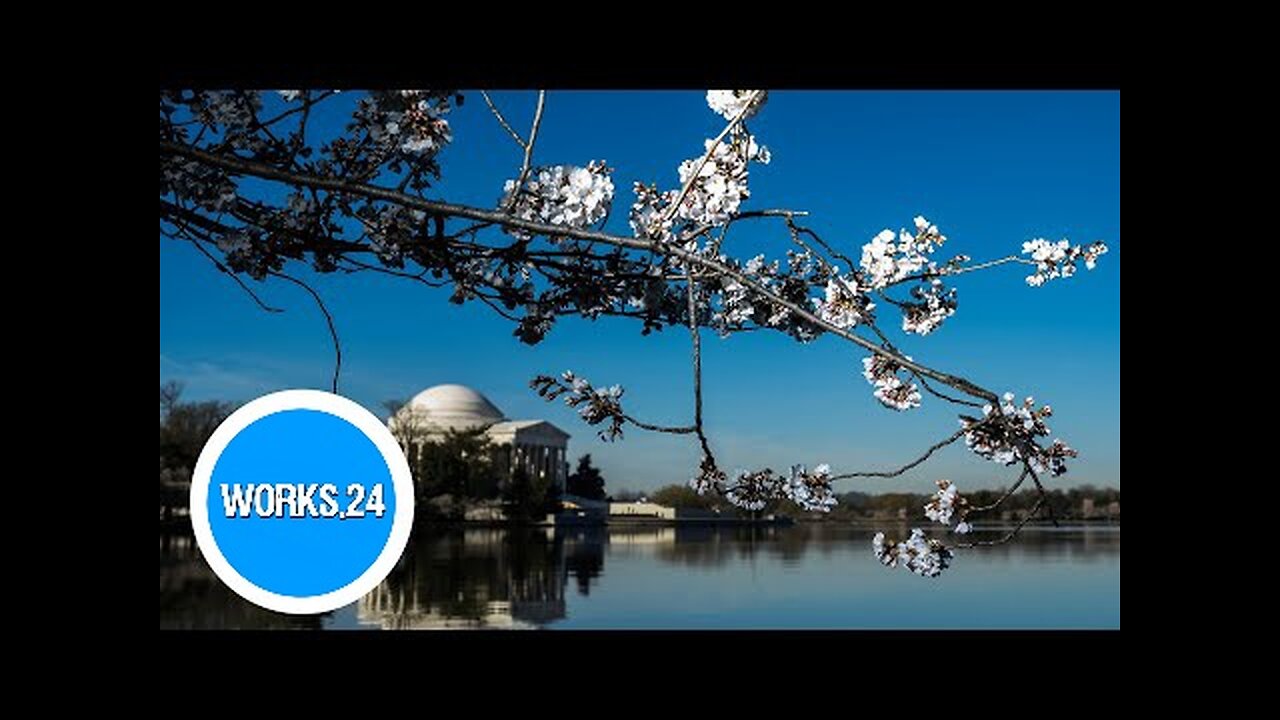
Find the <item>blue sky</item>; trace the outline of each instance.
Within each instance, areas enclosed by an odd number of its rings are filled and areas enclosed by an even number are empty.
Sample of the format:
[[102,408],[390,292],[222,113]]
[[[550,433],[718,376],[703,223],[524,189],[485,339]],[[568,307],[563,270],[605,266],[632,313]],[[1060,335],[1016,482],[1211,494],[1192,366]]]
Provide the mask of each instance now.
[[[1033,289],[1024,283],[1027,267],[1012,265],[958,277],[959,309],[936,333],[903,338],[898,315],[883,306],[880,322],[914,359],[1001,392],[1008,390],[1054,405],[1053,432],[1082,453],[1068,475],[1048,481],[1052,488],[1083,484],[1120,486],[1120,104],[1118,92],[855,92],[775,91],[749,129],[772,151],[772,164],[751,168],[749,208],[784,207],[811,212],[806,223],[853,257],[880,229],[909,227],[915,214],[927,216],[948,238],[941,257],[964,253],[978,260],[1005,256],[1034,237],[1109,244],[1095,271]],[[598,384],[623,384],[627,411],[650,422],[685,424],[691,415],[688,331],[676,327],[642,338],[636,321],[562,319],[542,344],[530,348],[511,336],[512,325],[481,304],[450,305],[446,292],[385,276],[316,275],[295,267],[325,297],[343,339],[342,393],[382,415],[381,400],[407,397],[431,385],[454,381],[478,388],[511,418],[547,418],[572,434],[570,455],[590,452],[612,488],[648,489],[687,480],[699,457],[689,439],[631,431],[618,443],[602,443],[571,409],[543,402],[526,385],[532,375],[572,369]],[[804,346],[776,333],[748,333],[725,340],[704,332],[705,419],[723,467],[730,469],[828,462],[838,471],[888,468],[901,464],[956,428],[956,408],[926,394],[924,407],[902,414],[880,407],[860,373],[863,352],[831,337]],[[272,279],[256,288],[267,302],[288,310],[267,315],[190,245],[160,238],[160,377],[185,381],[188,399],[248,400],[270,391],[298,387],[328,388],[334,357],[324,320],[302,289]],[[616,205],[607,229],[624,235],[634,179],[676,188],[676,166],[724,126],[697,92],[549,92],[534,164],[579,164],[603,158],[615,169]],[[449,115],[455,140],[440,156],[443,175],[432,196],[489,208],[519,167],[518,148],[494,121],[478,93],[466,93],[466,104]],[[978,459],[959,444],[899,479],[842,481],[841,491],[927,490],[937,478],[949,477],[966,489],[1007,484],[1013,471]],[[736,225],[726,251],[741,257],[784,254],[788,237],[779,222]],[[534,92],[496,92],[493,97],[522,134],[531,120]],[[357,93],[345,93],[315,120],[319,133],[338,128]]]

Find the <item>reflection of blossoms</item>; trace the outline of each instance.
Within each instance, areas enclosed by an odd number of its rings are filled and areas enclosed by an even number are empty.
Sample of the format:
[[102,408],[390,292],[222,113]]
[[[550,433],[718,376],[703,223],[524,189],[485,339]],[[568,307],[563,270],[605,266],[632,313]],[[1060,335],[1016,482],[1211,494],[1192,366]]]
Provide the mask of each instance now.
[[939,232],[937,227],[920,215],[913,219],[917,232],[913,235],[904,230],[896,235],[886,228],[862,248],[861,267],[873,288],[882,288],[891,283],[902,279],[931,265],[927,256],[945,242],[947,238]]
[[1025,279],[1028,284],[1034,287],[1042,286],[1046,281],[1060,277],[1065,278],[1073,276],[1077,268],[1077,262],[1083,259],[1086,269],[1090,270],[1094,269],[1099,256],[1108,252],[1108,247],[1100,241],[1087,246],[1071,245],[1068,240],[1064,239],[1054,243],[1044,239],[1035,239],[1023,243],[1023,253],[1028,254],[1037,265],[1036,272]]
[[1006,392],[998,412],[990,405],[983,406],[984,419],[961,416],[961,423],[965,428],[966,445],[979,456],[1004,465],[1011,465],[1024,460],[1037,473],[1050,472],[1054,477],[1066,473],[1066,458],[1076,456],[1077,452],[1056,438],[1047,449],[1036,444],[1035,438],[1049,436],[1050,430],[1043,420],[1053,414],[1048,404],[1036,409],[1033,397],[1027,397],[1021,406],[1013,405],[1014,393]]
[[[752,96],[757,91],[751,90],[708,90],[706,97],[708,106],[727,120],[732,120],[746,107]],[[767,100],[767,91],[762,90],[744,119],[749,118],[757,113]]]
[[595,389],[586,378],[577,377],[572,371],[565,371],[559,379],[549,376],[539,375],[529,383],[541,396],[551,401],[564,394],[566,405],[577,409],[579,414],[587,424],[596,425],[606,420],[610,420],[610,426],[598,432],[602,440],[611,441],[622,436],[622,426],[626,419],[619,401],[625,392],[621,386],[615,385],[608,388]]
[[811,472],[806,471],[805,465],[792,465],[790,472],[790,476],[783,488],[785,495],[804,510],[812,512],[829,512],[832,507],[838,504],[831,483],[831,472],[828,464],[820,464]]
[[[508,180],[504,186],[504,196],[501,204],[505,207],[512,203],[513,192],[516,196],[511,210],[515,216],[525,220],[579,228],[584,228],[603,220],[608,214],[614,194],[614,187],[609,175],[612,171],[604,162],[591,161],[586,168],[560,165],[538,169],[517,193],[516,180]],[[530,237],[525,231],[513,230],[513,234],[523,237]]]
[[936,577],[949,566],[954,554],[938,540],[927,538],[921,529],[913,529],[910,537],[905,541],[895,543],[887,542],[883,532],[878,532],[873,538],[873,552],[881,563],[889,567],[901,567],[926,577]]
[[875,388],[873,395],[887,407],[901,411],[920,406],[922,397],[915,383],[903,381],[897,374],[904,368],[893,361],[878,354],[874,354],[863,359],[864,376]]

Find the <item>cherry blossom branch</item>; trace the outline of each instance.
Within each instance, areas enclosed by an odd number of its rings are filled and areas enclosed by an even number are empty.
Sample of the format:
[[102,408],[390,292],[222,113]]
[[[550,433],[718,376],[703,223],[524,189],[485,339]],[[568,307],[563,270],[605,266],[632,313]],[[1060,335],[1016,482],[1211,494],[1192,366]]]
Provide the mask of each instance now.
[[[184,236],[221,272],[229,276],[262,310],[272,313],[282,313],[283,309],[268,305],[235,273],[228,268],[208,251],[200,242],[201,238],[197,238],[191,231],[191,226],[185,218],[171,216],[162,216],[164,220],[173,223]],[[175,211],[185,211],[184,209],[162,200],[162,211],[165,204],[171,205]],[[197,220],[213,223],[204,218],[193,214]],[[207,236],[202,236],[204,240],[210,241]]]
[[725,137],[742,122],[745,117],[753,111],[756,103],[766,91],[758,90],[753,92],[746,102],[709,146],[676,198],[667,209],[658,225],[663,226],[673,218],[682,203],[699,177],[702,170],[709,161]]
[[709,226],[699,226],[683,234],[677,243],[664,243],[658,240],[623,237],[592,230],[532,221],[499,212],[450,203],[428,200],[374,185],[287,171],[266,164],[240,158],[214,154],[179,143],[160,140],[161,153],[193,159],[225,170],[300,185],[313,185],[318,188],[385,201],[442,215],[496,223],[525,230],[537,234],[582,239],[675,257],[736,281],[772,303],[788,310],[812,325],[860,346],[867,350],[967,394],[995,403],[999,400],[994,393],[957,376],[950,375],[914,362],[820,318],[807,309],[776,294],[752,278],[717,261],[683,249],[679,243],[706,232]]
[[485,90],[481,90],[480,92],[485,102],[496,118],[498,122],[508,133],[522,150],[527,149],[527,144],[511,126]]
[[1012,255],[970,266],[944,266],[939,269],[905,277],[899,280],[887,284],[886,288],[911,282],[963,274],[986,269],[1013,262],[1033,266],[1038,266],[1037,262],[1014,255]]

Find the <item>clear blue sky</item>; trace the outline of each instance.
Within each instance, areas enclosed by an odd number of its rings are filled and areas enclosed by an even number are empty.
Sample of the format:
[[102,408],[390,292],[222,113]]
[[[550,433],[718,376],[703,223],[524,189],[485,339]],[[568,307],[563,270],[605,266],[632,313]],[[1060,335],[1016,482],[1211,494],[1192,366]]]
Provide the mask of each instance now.
[[[1109,243],[1096,271],[1030,289],[1025,266],[1013,265],[955,278],[960,310],[932,335],[902,340],[903,351],[930,366],[1054,405],[1053,431],[1082,453],[1069,474],[1049,481],[1051,487],[1120,483],[1120,101],[1118,92],[775,92],[750,129],[774,154],[770,166],[752,166],[750,208],[784,207],[812,212],[807,223],[852,256],[880,229],[906,227],[922,213],[949,237],[941,257],[964,253],[978,260],[1009,255],[1032,237]],[[572,369],[599,384],[623,384],[628,412],[657,423],[685,424],[691,416],[688,332],[677,327],[643,338],[636,321],[562,319],[541,346],[527,347],[511,336],[512,325],[480,303],[448,304],[447,292],[384,276],[317,275],[295,267],[326,298],[343,340],[342,392],[382,416],[381,400],[407,397],[433,384],[456,382],[479,388],[511,418],[546,418],[571,433],[570,454],[592,453],[612,489],[647,489],[687,480],[699,457],[689,439],[629,431],[621,443],[604,443],[567,407],[545,403],[526,387],[532,375]],[[803,346],[779,334],[760,332],[724,339],[704,333],[706,421],[723,467],[729,469],[829,462],[838,472],[898,466],[956,428],[956,407],[926,395],[924,407],[902,414],[881,408],[861,374],[863,352],[831,337]],[[247,400],[273,390],[300,387],[328,389],[333,357],[323,318],[301,289],[273,279],[256,289],[286,313],[266,314],[192,247],[160,238],[160,378],[185,381],[188,399]],[[698,92],[552,92],[548,93],[536,164],[580,164],[604,158],[615,168],[616,204],[607,229],[624,234],[634,179],[676,188],[676,166],[724,126]],[[433,195],[452,201],[491,207],[520,164],[516,146],[496,124],[478,93],[467,93],[466,105],[450,114],[455,142],[440,155],[444,175]],[[840,491],[926,490],[941,476],[956,480],[962,489],[1005,485],[1013,471],[979,459],[957,444],[901,479],[843,481]],[[784,254],[788,239],[779,224],[735,227],[727,251],[742,257]],[[534,92],[498,92],[492,96],[523,133],[531,120]],[[318,131],[335,128],[357,94],[344,92],[331,110],[316,117]],[[880,323],[900,340],[899,316],[884,306]]]

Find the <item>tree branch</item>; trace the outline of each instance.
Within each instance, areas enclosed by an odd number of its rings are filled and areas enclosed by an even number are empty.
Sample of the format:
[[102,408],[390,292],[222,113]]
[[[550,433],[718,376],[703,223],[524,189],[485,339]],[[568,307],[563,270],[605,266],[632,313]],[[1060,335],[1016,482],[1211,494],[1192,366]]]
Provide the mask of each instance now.
[[283,279],[298,285],[310,294],[324,316],[333,342],[335,353],[335,364],[332,382],[332,390],[333,394],[338,394],[338,383],[342,360],[341,345],[332,316],[320,295],[306,283],[290,275],[274,271],[268,271],[269,275]]
[[700,175],[702,169],[710,159],[723,140],[745,117],[753,108],[756,102],[764,91],[756,90],[744,106],[726,126],[708,148],[690,177],[685,183],[676,199],[667,210],[658,224],[660,228],[673,218],[681,204]]
[[[233,156],[218,155],[177,143],[162,140],[159,147],[163,153],[189,158],[210,165],[261,178],[316,187],[386,201],[443,215],[486,221],[543,235],[582,239],[675,257],[733,279],[774,304],[787,309],[810,324],[956,389],[994,404],[1000,402],[995,394],[965,379],[923,366],[823,320],[808,310],[777,295],[755,280],[717,261],[683,249],[679,243],[664,243],[654,240],[621,237],[601,232],[526,220],[503,213],[444,202],[431,201],[378,186],[281,170],[272,166]],[[684,240],[706,231],[706,227],[699,226],[683,234],[679,240]]]

